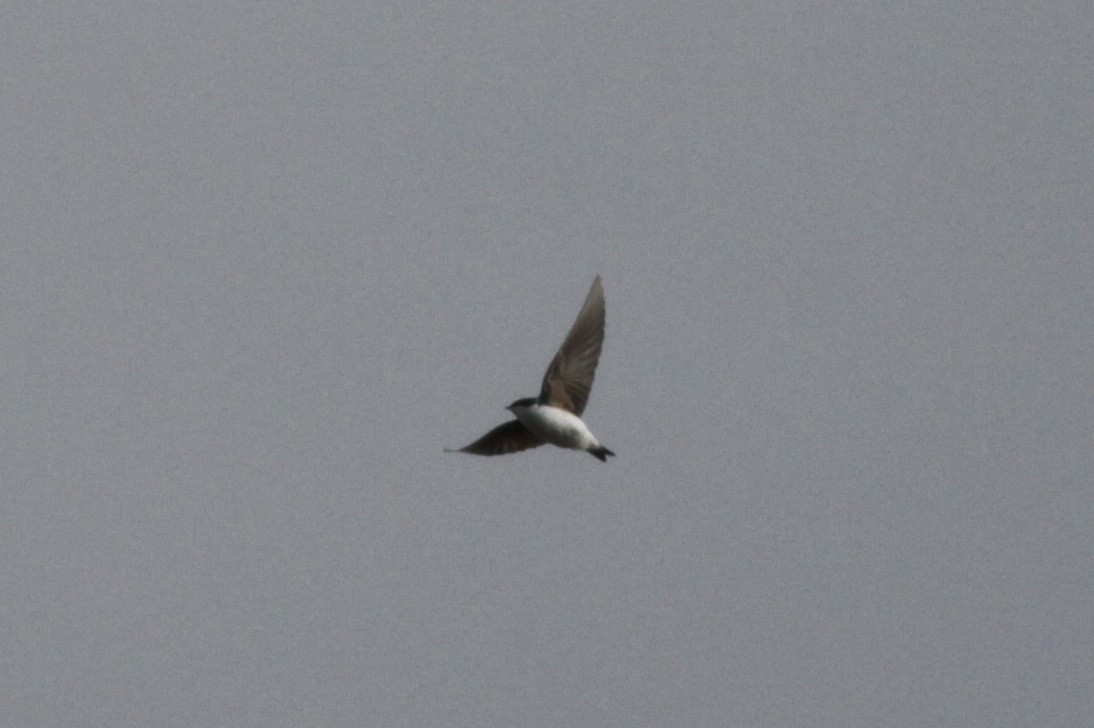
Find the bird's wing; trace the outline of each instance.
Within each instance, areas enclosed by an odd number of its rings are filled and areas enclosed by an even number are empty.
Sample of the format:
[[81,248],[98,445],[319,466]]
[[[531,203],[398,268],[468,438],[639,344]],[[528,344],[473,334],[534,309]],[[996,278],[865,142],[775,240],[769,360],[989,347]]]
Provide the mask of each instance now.
[[603,342],[605,321],[605,304],[601,280],[598,275],[594,280],[582,308],[562,345],[551,362],[544,376],[538,403],[559,407],[580,416],[586,407]]
[[489,456],[513,453],[536,447],[545,443],[530,431],[518,420],[513,420],[495,428],[474,442],[458,450],[458,452]]

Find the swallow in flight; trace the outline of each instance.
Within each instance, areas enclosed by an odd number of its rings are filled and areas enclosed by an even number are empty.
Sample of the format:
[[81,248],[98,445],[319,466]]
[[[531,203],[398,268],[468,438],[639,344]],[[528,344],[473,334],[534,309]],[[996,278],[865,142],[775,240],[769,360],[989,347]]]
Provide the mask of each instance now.
[[567,336],[546,370],[538,397],[518,399],[506,408],[517,418],[495,428],[474,442],[457,451],[466,453],[490,456],[518,452],[548,443],[561,447],[586,451],[603,462],[615,454],[600,443],[580,417],[587,403],[603,343],[605,319],[605,303],[601,280],[598,275],[594,280],[583,305]]

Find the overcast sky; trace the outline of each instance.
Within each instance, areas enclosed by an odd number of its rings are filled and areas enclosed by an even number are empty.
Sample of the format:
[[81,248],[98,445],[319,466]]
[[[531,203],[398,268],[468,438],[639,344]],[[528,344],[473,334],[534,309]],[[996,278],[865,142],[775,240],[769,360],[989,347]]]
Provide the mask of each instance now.
[[[1043,3],[554,2],[277,2],[257,3],[13,3],[0,13],[0,433],[0,724],[14,728],[73,726],[522,726],[1060,727],[1094,726],[1094,12],[1086,0]],[[446,454],[506,419],[505,404],[532,394],[597,273],[604,277],[608,336],[585,419],[617,457],[606,463],[550,447],[499,458]]]

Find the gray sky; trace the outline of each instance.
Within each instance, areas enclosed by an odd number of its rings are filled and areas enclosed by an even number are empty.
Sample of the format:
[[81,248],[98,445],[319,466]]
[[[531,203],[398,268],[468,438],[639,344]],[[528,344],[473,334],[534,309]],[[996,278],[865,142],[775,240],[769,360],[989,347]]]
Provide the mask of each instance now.
[[[0,474],[0,724],[7,726],[851,726],[1069,727],[1094,724],[1094,115],[1094,15],[1087,2],[965,3],[617,2],[15,3],[0,22],[0,324]],[[618,457],[607,463],[551,448],[495,459],[444,454],[506,419],[505,404],[532,394],[597,272],[605,278],[608,336],[585,420]]]

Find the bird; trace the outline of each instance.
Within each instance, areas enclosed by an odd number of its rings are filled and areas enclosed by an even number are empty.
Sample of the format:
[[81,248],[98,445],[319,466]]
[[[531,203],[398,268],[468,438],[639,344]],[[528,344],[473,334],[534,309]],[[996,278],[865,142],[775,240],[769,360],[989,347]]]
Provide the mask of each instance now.
[[601,444],[581,418],[587,403],[603,343],[605,319],[605,303],[601,278],[597,274],[590,288],[583,305],[567,335],[545,372],[538,397],[520,398],[505,408],[517,418],[500,425],[467,446],[454,450],[446,448],[446,452],[458,452],[488,456],[501,455],[518,452],[549,443],[559,447],[587,451],[603,463],[616,454]]

